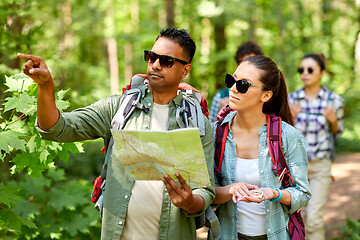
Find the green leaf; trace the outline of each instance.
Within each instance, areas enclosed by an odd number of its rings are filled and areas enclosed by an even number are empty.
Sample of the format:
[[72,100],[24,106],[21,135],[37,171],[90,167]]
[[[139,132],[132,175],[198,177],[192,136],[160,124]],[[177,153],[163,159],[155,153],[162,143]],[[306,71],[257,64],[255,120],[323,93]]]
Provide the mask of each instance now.
[[71,219],[66,226],[65,230],[69,232],[70,236],[74,237],[77,233],[77,231],[82,232],[88,232],[86,231],[88,228],[90,223],[88,222],[88,218],[87,218],[81,214],[75,214]]
[[4,131],[0,132],[0,150],[6,151],[4,152],[6,153],[10,153],[10,149],[12,148],[21,150],[25,151],[25,149],[26,141],[18,138],[22,135],[20,133],[13,131],[11,131],[7,130],[9,131]]
[[36,149],[36,144],[35,140],[36,136],[32,136],[28,142],[26,147],[29,149],[29,152],[34,152]]
[[16,74],[12,76],[8,77],[6,75],[5,79],[6,77],[5,85],[9,88],[5,91],[10,92],[20,92],[27,91],[31,85],[36,85],[36,84],[31,78],[26,75],[22,73],[18,74]]
[[65,173],[64,169],[57,169],[53,167],[54,168],[49,168],[47,175],[52,179],[55,181],[61,181],[66,179],[65,174]]
[[32,96],[30,96],[26,93],[22,94],[21,93],[19,97],[10,97],[6,98],[6,102],[4,103],[5,109],[4,107],[4,112],[11,110],[15,108],[17,112],[19,112],[27,114],[30,112],[34,112],[34,111],[36,108],[36,98]]
[[65,184],[62,188],[58,189],[52,188],[49,193],[50,197],[49,207],[50,206],[51,206],[58,211],[60,211],[64,208],[65,209],[74,210],[77,206],[89,203],[89,198],[87,193],[91,191],[91,187],[87,186],[81,186],[78,182],[74,181],[70,181]]
[[15,165],[14,166],[14,173],[20,173],[23,169],[27,168],[28,172],[28,174],[32,175],[35,177],[39,177],[41,176],[43,171],[47,168],[47,165],[41,162],[40,159],[40,152],[30,152],[32,153],[21,154],[17,154],[12,161]]
[[31,203],[33,202],[27,199],[24,201],[20,201],[16,203],[16,209],[13,210],[22,217],[28,219],[34,219],[38,214],[39,216],[40,212],[36,205]]
[[8,231],[14,231],[18,232],[20,231],[22,226],[27,226],[28,228],[35,229],[36,227],[36,225],[31,221],[23,218],[10,209],[2,209],[0,212],[0,229],[4,228],[5,229]]
[[2,203],[9,207],[10,208],[14,206],[16,201],[21,201],[22,199],[21,195],[20,197],[19,194],[20,188],[12,186],[7,185],[3,185],[3,183],[0,183],[0,203]]
[[70,89],[65,89],[67,90],[61,90],[56,93],[56,99],[62,100],[64,96],[69,90]]
[[28,196],[34,196],[38,198],[41,197],[46,198],[48,197],[46,191],[45,193],[45,189],[50,187],[51,185],[51,180],[42,176],[41,176],[38,178],[28,175],[26,175],[22,181],[22,182],[18,183],[21,188],[26,190],[27,197]]
[[70,105],[71,104],[67,101],[61,100],[57,100],[55,101],[56,103],[57,108],[61,111],[68,108]]
[[56,93],[55,96],[56,101],[55,101],[57,108],[61,111],[68,108],[70,105],[69,101],[66,101],[62,100],[64,96],[68,91],[69,89],[65,90],[61,90]]

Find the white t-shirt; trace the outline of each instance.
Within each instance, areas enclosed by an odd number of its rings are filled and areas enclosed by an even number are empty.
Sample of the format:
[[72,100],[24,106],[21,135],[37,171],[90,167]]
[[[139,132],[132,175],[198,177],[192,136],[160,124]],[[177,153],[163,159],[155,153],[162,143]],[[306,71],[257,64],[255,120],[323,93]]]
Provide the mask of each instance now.
[[[158,239],[163,193],[163,181],[135,181],[134,185],[132,189],[132,194],[129,202],[125,224],[121,238],[121,240],[145,240]],[[169,105],[161,105],[154,103],[150,126],[151,130],[158,131],[164,131],[168,130],[168,121]]]
[[[247,203],[242,201],[238,201],[237,206],[237,231],[245,235],[250,236],[255,236],[262,235],[266,234],[265,217],[265,203]],[[261,187],[259,171],[258,159],[245,159],[237,158],[235,170],[235,182],[244,182],[252,184]]]

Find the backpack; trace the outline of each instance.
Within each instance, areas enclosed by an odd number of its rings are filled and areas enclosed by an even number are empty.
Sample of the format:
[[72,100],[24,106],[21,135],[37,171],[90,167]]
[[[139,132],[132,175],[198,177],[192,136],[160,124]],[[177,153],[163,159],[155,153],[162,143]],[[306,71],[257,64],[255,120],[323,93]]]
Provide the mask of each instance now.
[[[190,85],[186,83],[179,83],[178,93],[183,93],[182,107],[176,109],[176,121],[181,128],[198,127],[200,136],[205,135],[205,123],[202,114],[204,114],[208,118],[209,112],[206,99],[202,96],[201,92]],[[131,79],[130,84],[125,87],[122,92],[124,96],[122,100],[119,108],[111,122],[112,129],[123,129],[127,121],[135,109],[138,108],[146,112],[150,110],[140,103],[141,95],[140,85],[141,86],[148,83],[147,75],[143,74],[137,74]],[[94,185],[91,195],[91,200],[95,205],[95,209],[99,210],[102,217],[103,200],[106,183],[107,158],[106,157],[102,169],[102,173],[93,181]],[[200,216],[195,218],[196,228],[197,229],[205,226],[205,222],[209,223],[209,226],[216,225],[215,229],[220,229],[220,226],[214,213],[210,211],[210,207]],[[213,239],[219,239],[221,233],[217,233]],[[101,152],[105,153],[105,148],[103,148]],[[113,141],[112,137],[109,144]]]
[[[269,148],[270,155],[273,163],[273,170],[278,172],[279,176],[279,180],[284,188],[295,185],[293,180],[290,175],[284,155],[281,146],[281,139],[282,123],[281,118],[273,114],[267,114],[267,141]],[[219,184],[221,185],[223,177],[221,174],[221,169],[226,140],[228,134],[229,128],[229,124],[222,124],[223,120],[224,120],[226,115],[232,111],[232,110],[229,106],[225,106],[218,114],[218,120],[216,128],[215,139],[215,161],[214,172]],[[299,210],[289,215],[288,229],[292,240],[301,240],[305,239],[305,227],[301,215],[300,208]]]

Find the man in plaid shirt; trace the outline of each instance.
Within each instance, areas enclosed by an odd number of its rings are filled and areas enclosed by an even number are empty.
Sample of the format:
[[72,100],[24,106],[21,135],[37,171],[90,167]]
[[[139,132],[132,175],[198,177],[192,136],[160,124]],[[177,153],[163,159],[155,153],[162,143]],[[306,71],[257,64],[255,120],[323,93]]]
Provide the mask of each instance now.
[[323,55],[319,54],[309,54],[304,56],[300,64],[298,71],[304,83],[304,88],[289,94],[289,101],[294,119],[295,127],[302,132],[306,139],[307,143],[307,154],[309,162],[308,169],[309,181],[312,197],[303,211],[306,229],[306,238],[310,240],[312,239],[319,240],[325,239],[325,233],[323,225],[323,209],[326,202],[331,179],[331,164],[335,157],[335,138],[344,131],[343,122],[344,111],[343,108],[343,100],[340,96],[320,85],[321,78],[325,73],[325,63]]

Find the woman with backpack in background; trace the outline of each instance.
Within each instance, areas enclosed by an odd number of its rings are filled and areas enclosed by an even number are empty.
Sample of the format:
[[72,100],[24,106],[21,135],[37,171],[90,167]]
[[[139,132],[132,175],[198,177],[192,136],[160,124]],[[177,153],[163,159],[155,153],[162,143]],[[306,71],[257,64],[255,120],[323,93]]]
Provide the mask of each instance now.
[[[311,195],[307,178],[307,160],[305,146],[305,140],[301,133],[294,128],[290,110],[287,99],[287,92],[284,78],[277,66],[271,59],[263,56],[253,56],[245,59],[237,68],[233,75],[227,74],[225,82],[230,91],[229,96],[229,105],[226,109],[220,125],[228,124],[230,130],[226,136],[225,147],[221,166],[216,165],[220,173],[216,181],[216,197],[212,204],[218,204],[217,211],[221,226],[222,239],[270,239],[277,240],[290,238],[288,227],[289,215],[304,206],[309,200]],[[267,139],[267,114],[273,113],[283,119],[281,130],[282,151],[285,157],[289,172],[294,184],[288,188],[283,188],[270,154]],[[213,127],[215,136],[218,122],[214,122]]]
[[303,210],[306,229],[307,239],[312,240],[325,240],[325,232],[323,222],[323,209],[326,202],[331,181],[331,164],[335,157],[335,149],[334,140],[343,130],[343,117],[344,113],[343,106],[343,99],[338,95],[322,86],[320,82],[325,73],[325,57],[321,54],[307,54],[302,58],[298,71],[304,84],[303,88],[289,94],[291,110],[294,117],[295,127],[301,131],[306,138],[307,148],[307,154],[309,162],[308,172],[310,188],[313,195],[307,206]]

